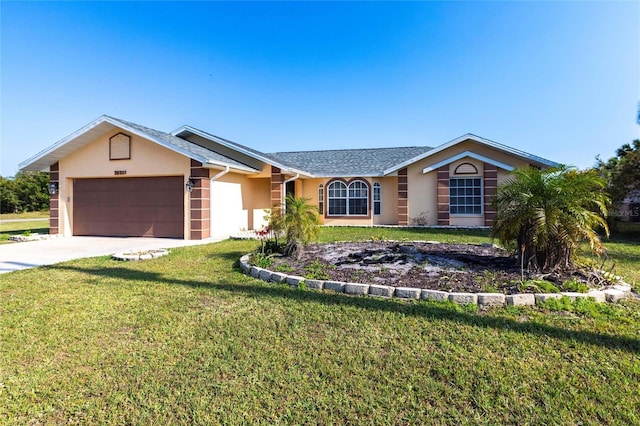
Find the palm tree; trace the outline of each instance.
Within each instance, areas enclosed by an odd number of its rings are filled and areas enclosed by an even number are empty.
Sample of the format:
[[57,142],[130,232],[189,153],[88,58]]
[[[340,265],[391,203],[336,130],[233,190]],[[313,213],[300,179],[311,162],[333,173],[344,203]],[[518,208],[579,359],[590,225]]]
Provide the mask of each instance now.
[[573,265],[574,256],[582,241],[588,241],[593,252],[600,254],[604,252],[604,247],[596,231],[600,226],[608,236],[609,232],[606,221],[608,198],[604,190],[606,183],[594,170],[583,172],[567,166],[541,170],[531,167],[514,170],[511,179],[500,186],[494,202],[497,211],[497,215],[492,233],[506,247],[517,250],[519,261],[525,263],[530,270],[544,272]]
[[285,242],[284,254],[289,255],[299,255],[304,245],[316,239],[319,233],[320,220],[318,211],[316,207],[308,203],[309,199],[296,197],[292,195],[287,195],[284,210],[284,215],[281,206],[277,206],[272,209],[270,219],[270,227],[274,232],[284,234]]

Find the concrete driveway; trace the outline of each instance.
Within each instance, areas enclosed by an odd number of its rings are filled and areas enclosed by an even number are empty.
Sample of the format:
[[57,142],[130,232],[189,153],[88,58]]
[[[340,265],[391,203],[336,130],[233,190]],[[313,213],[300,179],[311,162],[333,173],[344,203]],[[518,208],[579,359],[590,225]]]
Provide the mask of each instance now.
[[108,237],[76,237],[58,238],[46,240],[0,244],[0,273],[3,273],[57,263],[80,258],[109,255],[131,249],[146,249],[169,248],[205,244],[218,241],[214,239],[196,240],[189,240],[158,238],[144,238],[130,237],[126,238]]

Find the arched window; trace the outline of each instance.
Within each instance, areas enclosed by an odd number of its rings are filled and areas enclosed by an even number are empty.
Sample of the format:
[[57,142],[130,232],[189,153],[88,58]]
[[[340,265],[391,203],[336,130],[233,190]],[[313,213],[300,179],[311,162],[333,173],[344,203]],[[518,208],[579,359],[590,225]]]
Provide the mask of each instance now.
[[368,215],[368,203],[369,199],[368,190],[369,188],[366,182],[359,180],[355,180],[348,185],[341,181],[334,181],[329,184],[327,188],[328,206],[328,215],[343,216],[347,215],[364,216]]
[[324,186],[325,185],[321,184],[318,187],[318,209],[320,213],[320,214],[324,214]]
[[381,185],[378,183],[374,183],[373,188],[373,203],[374,215],[380,215],[381,213]]

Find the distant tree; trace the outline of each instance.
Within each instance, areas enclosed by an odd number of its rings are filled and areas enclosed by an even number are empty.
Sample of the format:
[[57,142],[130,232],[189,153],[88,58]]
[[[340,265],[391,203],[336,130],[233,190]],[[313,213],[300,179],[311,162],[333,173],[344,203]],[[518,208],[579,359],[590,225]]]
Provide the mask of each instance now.
[[3,177],[0,177],[0,213],[14,213],[19,211],[20,204],[15,189],[15,184],[14,180]]
[[497,215],[492,232],[494,237],[498,237],[502,244],[516,251],[518,258],[531,270],[541,272],[572,266],[575,255],[582,241],[587,241],[593,251],[599,254],[605,250],[596,231],[600,226],[608,236],[608,228],[606,220],[608,198],[604,190],[606,183],[594,170],[583,172],[567,166],[560,167],[541,170],[532,167],[513,170],[511,179],[499,186],[494,203],[496,207]]
[[286,255],[295,255],[301,253],[303,246],[316,239],[319,233],[319,228],[320,222],[318,210],[316,207],[308,203],[308,199],[287,195],[285,205],[284,212],[281,206],[277,206],[272,209],[270,219],[270,229],[285,236],[285,246],[284,251]]
[[4,213],[8,213],[32,211],[40,211],[49,209],[49,195],[48,191],[49,177],[48,173],[27,172],[23,173],[19,173],[13,178],[0,177],[0,210]]
[[636,139],[630,144],[625,144],[616,151],[616,156],[611,158],[605,162],[597,158],[596,168],[599,172],[601,176],[605,178],[607,182],[607,189],[614,203],[620,203],[631,193],[635,191],[640,191],[640,140]]

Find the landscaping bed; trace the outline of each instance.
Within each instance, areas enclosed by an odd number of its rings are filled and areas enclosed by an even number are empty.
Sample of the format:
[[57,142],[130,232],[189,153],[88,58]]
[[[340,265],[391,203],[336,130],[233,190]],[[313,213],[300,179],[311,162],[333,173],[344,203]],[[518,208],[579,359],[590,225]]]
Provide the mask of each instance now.
[[506,294],[570,291],[586,292],[590,289],[598,289],[619,283],[612,275],[588,268],[578,268],[559,270],[549,274],[530,274],[524,269],[524,281],[520,266],[515,257],[503,249],[490,244],[454,244],[431,242],[410,242],[371,241],[367,242],[346,242],[308,245],[297,259],[289,257],[275,257],[269,269],[314,279],[404,287],[422,288],[452,292],[498,292]]

